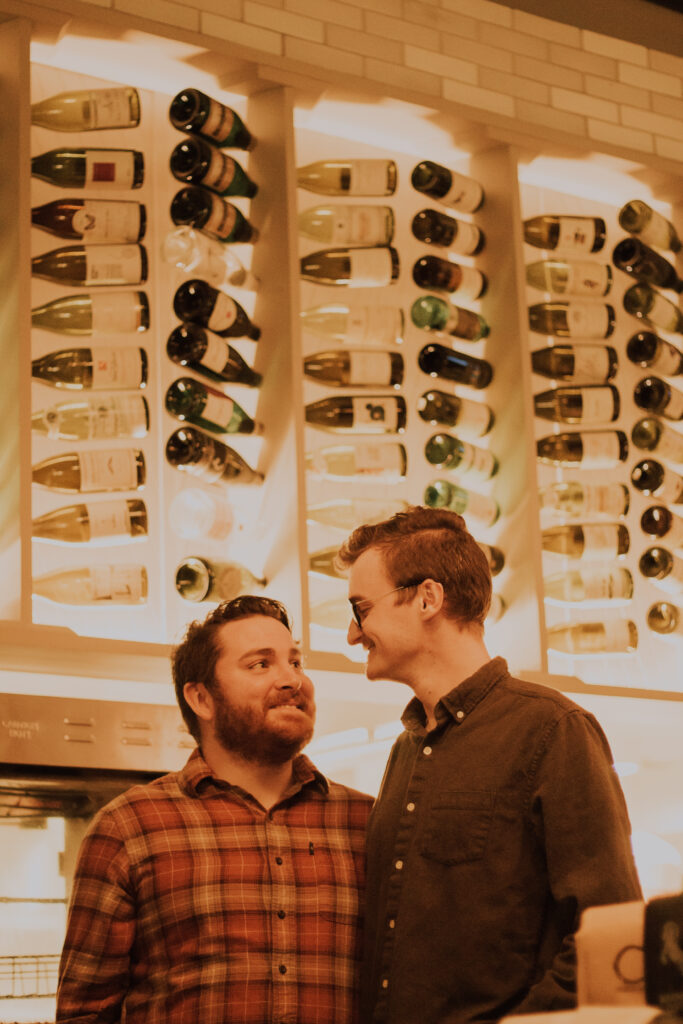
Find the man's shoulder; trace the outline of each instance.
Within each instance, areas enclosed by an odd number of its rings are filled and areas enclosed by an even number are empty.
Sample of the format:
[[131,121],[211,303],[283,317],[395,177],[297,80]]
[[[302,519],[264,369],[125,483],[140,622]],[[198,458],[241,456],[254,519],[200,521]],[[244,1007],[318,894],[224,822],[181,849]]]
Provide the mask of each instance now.
[[360,805],[373,804],[374,798],[370,795],[346,785],[327,778],[328,792],[328,798],[335,801],[350,803],[356,803]]
[[160,806],[169,807],[184,796],[179,780],[180,772],[170,772],[146,782],[135,784],[120,793],[100,808],[93,823],[102,828],[107,822],[119,822],[125,819],[130,820],[141,818],[149,819],[151,815],[160,818]]
[[540,683],[514,676],[506,671],[499,681],[499,689],[513,700],[524,702],[531,708],[535,708],[539,714],[552,716],[563,717],[569,714],[576,714],[589,716],[589,712],[574,701],[561,692],[544,683]]

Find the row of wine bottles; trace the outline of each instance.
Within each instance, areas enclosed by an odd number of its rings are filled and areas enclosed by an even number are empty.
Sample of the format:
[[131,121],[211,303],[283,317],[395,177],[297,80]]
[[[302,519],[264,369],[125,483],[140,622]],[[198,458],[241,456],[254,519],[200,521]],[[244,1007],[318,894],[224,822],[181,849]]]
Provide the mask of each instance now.
[[[524,220],[524,242],[535,247],[551,251],[558,250],[569,253],[591,253],[600,251],[605,244],[607,233],[605,221],[600,217],[581,217],[566,215],[545,214]],[[681,242],[673,225],[643,200],[631,200],[622,206],[618,213],[619,226],[628,234],[636,236],[647,245],[677,253],[681,251]]]

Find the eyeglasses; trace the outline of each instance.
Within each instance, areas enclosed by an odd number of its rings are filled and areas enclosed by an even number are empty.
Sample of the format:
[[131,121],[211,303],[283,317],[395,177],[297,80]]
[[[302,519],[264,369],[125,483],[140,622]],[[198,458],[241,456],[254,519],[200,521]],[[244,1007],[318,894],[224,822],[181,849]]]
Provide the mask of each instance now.
[[420,579],[411,581],[388,592],[375,599],[366,599],[359,601],[350,600],[350,602],[353,617],[358,627],[362,629],[362,623],[368,612],[380,601],[394,593],[417,586],[425,580],[421,577]]

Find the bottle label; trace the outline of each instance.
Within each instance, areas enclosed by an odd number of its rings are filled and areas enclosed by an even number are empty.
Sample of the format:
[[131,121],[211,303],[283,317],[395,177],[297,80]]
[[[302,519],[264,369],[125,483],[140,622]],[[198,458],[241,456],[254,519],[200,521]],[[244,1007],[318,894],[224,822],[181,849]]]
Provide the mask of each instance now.
[[481,478],[488,479],[492,474],[495,467],[495,458],[493,454],[485,449],[479,448],[466,442],[462,442],[462,447],[461,459],[457,466],[458,472],[467,473]]
[[390,354],[385,352],[374,352],[354,351],[349,354],[350,369],[349,374],[349,382],[351,386],[366,385],[389,386],[391,382],[392,368]]
[[[92,331],[93,335],[101,333],[134,333],[142,329],[142,306],[136,293],[126,292],[99,292],[91,295]],[[131,386],[139,386],[139,370],[138,372],[138,383]]]
[[350,345],[364,347],[368,345],[385,345],[400,340],[402,332],[401,311],[393,306],[379,305],[377,306],[365,306],[349,310],[345,338],[345,342]]
[[99,285],[136,284],[142,280],[142,248],[138,245],[98,245],[93,247],[89,246],[85,247],[85,285]]
[[97,503],[87,503],[86,508],[89,526],[90,540],[131,536],[131,528],[130,513],[126,499],[118,501],[109,501]]
[[471,255],[476,250],[480,243],[481,237],[481,231],[477,226],[471,223],[461,221],[457,221],[457,229],[455,237],[451,243],[450,247],[452,251],[458,254]]
[[457,293],[459,297],[475,300],[480,296],[484,286],[484,277],[482,273],[474,268],[460,265],[461,279],[457,289]]
[[583,595],[583,600],[599,600],[625,598],[630,597],[631,589],[630,577],[626,574],[621,572],[606,572],[598,571],[582,573]]
[[622,485],[615,483],[603,485],[587,484],[582,485],[582,497],[580,514],[602,514],[610,516],[619,516],[624,514],[625,499]]
[[402,454],[399,446],[392,444],[375,444],[367,443],[359,445],[354,448],[354,475],[380,476],[389,473],[401,473],[403,468]]
[[91,408],[88,413],[88,429],[87,438],[92,440],[142,436],[147,433],[147,420],[145,402],[143,397],[132,396],[112,396],[108,398],[104,398]]
[[669,400],[663,414],[672,419],[677,420],[683,419],[683,393],[672,388]]
[[651,292],[653,299],[652,303],[647,311],[647,315],[642,318],[660,327],[665,330],[674,331],[679,329],[680,312],[664,297],[660,295],[656,289],[652,289]]
[[115,603],[139,603],[143,597],[143,575],[139,566],[114,566],[95,566],[90,568],[93,602],[104,601],[111,601]]
[[350,271],[349,276],[349,287],[380,287],[390,284],[392,280],[392,262],[389,248],[379,247],[374,248],[351,250],[349,254]]
[[670,471],[665,470],[663,480],[661,484],[653,493],[663,504],[676,504],[683,501],[683,478],[677,474]]
[[212,330],[216,332],[227,330],[235,323],[237,315],[237,306],[235,302],[231,297],[224,293],[219,291],[216,297],[215,303],[210,315],[207,326]]
[[485,404],[463,399],[460,402],[460,406],[457,418],[457,427],[459,432],[464,431],[468,432],[471,437],[480,437],[486,434],[489,428],[491,417],[489,407]]
[[683,355],[671,344],[662,341],[654,360],[650,365],[653,370],[667,376],[673,376],[683,371]]
[[200,364],[216,373],[221,373],[225,367],[228,356],[225,342],[217,336],[207,332],[206,339],[206,348],[199,361]]
[[126,490],[137,489],[138,483],[136,452],[132,449],[114,449],[99,451],[81,451],[77,453],[80,465],[80,491],[85,493],[109,490]]
[[203,229],[223,239],[229,238],[233,232],[235,228],[237,217],[237,209],[230,203],[224,201],[218,196],[211,196],[211,211]]
[[661,578],[651,580],[658,587],[675,596],[683,595],[683,559],[672,554],[672,563],[671,568],[667,575]]
[[133,187],[135,169],[134,164],[134,152],[129,150],[98,150],[86,149],[85,154],[86,162],[85,187],[94,186],[105,188],[125,189]]
[[353,415],[353,427],[354,431],[369,433],[377,433],[396,432],[398,428],[399,412],[398,402],[392,398],[385,399],[374,397],[370,399],[354,397],[352,401]]
[[110,388],[138,388],[141,384],[141,360],[140,349],[133,347],[97,347],[92,350],[92,388],[96,390],[104,390]]
[[[561,290],[563,293],[577,295],[605,295],[611,280],[609,266],[590,261],[579,261],[566,264],[566,274],[564,286]],[[550,286],[552,279],[546,267],[547,285],[547,290],[553,290]]]
[[128,90],[120,88],[105,88],[91,91],[89,95],[90,123],[88,127],[92,129],[105,128],[125,128],[131,126],[131,105]]
[[618,556],[618,542],[617,531],[613,525],[584,525],[582,529],[583,535],[583,549],[579,558],[588,561],[597,561]]
[[495,522],[498,516],[498,507],[495,500],[486,496],[471,492],[467,492],[466,504],[462,513],[466,519],[476,519],[485,526],[490,526]]
[[334,211],[331,244],[336,245],[382,245],[388,241],[387,218],[385,207],[377,206],[361,206],[350,205],[336,207]]
[[72,219],[73,230],[80,235],[85,243],[98,243],[117,242],[132,243],[138,240],[140,233],[141,218],[139,204],[131,202],[110,202],[94,200],[84,200],[82,208],[75,212]]
[[626,652],[631,648],[632,644],[628,620],[608,620],[603,622],[603,630],[602,637],[599,632],[595,636],[595,644],[588,648],[596,651],[619,652]]
[[388,175],[388,161],[383,159],[361,159],[350,161],[349,187],[345,192],[352,195],[383,195],[387,193]]
[[619,461],[620,451],[619,439],[616,431],[605,431],[603,432],[590,432],[581,435],[582,443],[582,450],[581,467],[587,469],[602,469],[611,468]]
[[220,480],[225,469],[225,461],[222,454],[222,449],[224,452],[224,446],[218,447],[210,438],[206,438],[203,442],[203,447],[201,461],[197,463],[188,463],[184,468],[189,472],[200,477],[210,483]]
[[583,424],[594,424],[610,422],[614,415],[614,397],[610,387],[591,387],[582,389],[581,393],[582,401],[581,414],[580,419]]
[[605,346],[582,345],[573,347],[574,364],[573,369],[573,378],[577,380],[606,380],[610,371],[609,352]]
[[603,338],[607,336],[610,327],[609,312],[607,305],[603,303],[567,303],[567,322],[569,337],[588,337]]
[[447,192],[438,202],[464,212],[472,212],[480,206],[483,198],[483,189],[476,181],[455,172],[450,172],[452,178],[450,187]]
[[656,454],[665,460],[678,464],[683,465],[683,436],[678,434],[672,429],[663,424],[660,438],[656,448]]
[[223,192],[229,189],[235,177],[236,165],[234,160],[222,152],[218,149],[213,149],[209,166],[205,175],[202,181],[202,185],[214,189],[218,192]]
[[201,129],[201,133],[215,139],[216,141],[221,142],[229,136],[232,130],[235,118],[232,110],[216,101],[211,100],[210,104],[209,111],[205,122]]
[[234,402],[228,397],[210,389],[207,389],[207,396],[204,408],[201,414],[203,418],[226,430],[231,422],[234,412]]
[[557,248],[577,252],[591,252],[596,238],[595,222],[593,218],[581,218],[560,216],[559,221],[559,232]]

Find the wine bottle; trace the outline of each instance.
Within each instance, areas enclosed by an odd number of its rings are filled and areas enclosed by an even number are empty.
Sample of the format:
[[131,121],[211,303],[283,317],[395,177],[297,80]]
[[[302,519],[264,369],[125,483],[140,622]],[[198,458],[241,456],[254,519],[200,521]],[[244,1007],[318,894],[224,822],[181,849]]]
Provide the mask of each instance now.
[[634,389],[634,401],[638,407],[650,413],[655,413],[673,421],[679,421],[683,419],[683,392],[674,388],[659,377],[649,376],[639,380]]
[[486,556],[492,577],[498,575],[504,567],[505,563],[505,559],[503,551],[499,547],[476,541],[478,545]]
[[399,307],[383,305],[364,305],[355,307],[339,304],[329,304],[314,307],[301,311],[300,316],[304,330],[330,341],[347,344],[358,348],[371,347],[381,347],[403,341],[404,323],[403,311]]
[[80,286],[100,286],[138,284],[147,280],[148,262],[146,248],[138,244],[122,244],[124,245],[65,246],[33,257],[31,263],[32,275],[61,285]]
[[452,304],[445,300],[433,295],[426,295],[415,300],[411,307],[411,320],[415,326],[424,330],[430,330],[439,331],[471,341],[476,341],[489,335],[489,327],[485,319],[475,312]]
[[149,428],[149,409],[146,399],[138,394],[95,396],[57,404],[47,409],[32,413],[32,431],[51,439],[68,440],[107,440],[145,436]]
[[613,469],[628,458],[628,442],[625,432],[618,430],[567,432],[550,435],[537,440],[537,458],[541,463],[561,467],[579,467],[583,469]]
[[478,182],[457,172],[451,171],[442,165],[426,159],[415,166],[411,175],[411,184],[416,190],[457,210],[468,213],[473,213],[481,207],[484,201],[484,190]]
[[532,331],[546,335],[552,335],[563,337],[607,338],[613,333],[615,321],[614,308],[608,304],[575,301],[577,302],[552,302],[535,304],[529,307],[528,312],[529,327]]
[[656,453],[658,457],[673,463],[683,465],[683,437],[676,431],[652,417],[644,417],[636,422],[632,428],[631,437],[634,444],[640,449]]
[[563,295],[590,296],[603,296],[609,293],[612,285],[612,273],[610,265],[589,261],[580,261],[550,259],[532,262],[526,266],[526,278],[528,285],[542,291]]
[[641,515],[640,524],[643,532],[654,539],[663,540],[669,547],[683,549],[683,519],[675,515],[664,505],[655,505],[647,508]]
[[455,350],[439,344],[430,344],[423,347],[418,356],[418,364],[421,370],[430,376],[452,381],[479,389],[484,389],[490,384],[493,377],[493,368],[489,362]]
[[485,235],[475,224],[458,220],[442,212],[430,209],[425,209],[418,212],[414,217],[411,223],[411,230],[414,237],[423,242],[451,249],[455,253],[465,255],[478,255],[485,246]]
[[573,655],[589,655],[631,653],[637,649],[638,639],[637,626],[630,620],[617,620],[575,623],[570,625],[556,625],[547,630],[546,637],[547,647],[552,650]]
[[173,175],[177,180],[210,189],[221,196],[238,196],[251,198],[257,193],[258,187],[249,177],[238,162],[218,148],[199,136],[189,135],[174,147],[170,159],[170,168]]
[[262,426],[258,424],[233,400],[221,392],[192,378],[182,377],[171,383],[166,392],[165,405],[167,411],[181,421],[186,421],[214,433],[262,433]]
[[169,523],[174,533],[182,539],[203,541],[210,540],[223,540],[228,537],[234,527],[234,516],[232,508],[222,493],[215,487],[212,493],[205,489],[186,487],[175,495],[169,506]]
[[641,556],[638,563],[641,574],[660,588],[679,597],[683,594],[683,559],[673,554],[665,548],[660,546],[654,546],[647,549]]
[[189,185],[178,191],[171,201],[170,214],[173,223],[177,225],[188,225],[224,243],[253,242],[257,241],[258,233],[237,207],[210,190],[194,185]]
[[637,463],[631,471],[631,480],[635,488],[644,495],[656,497],[665,504],[672,504],[683,503],[683,477],[671,470],[666,468],[655,459],[644,459]]
[[630,361],[636,365],[653,370],[668,376],[683,374],[683,354],[673,345],[649,331],[641,331],[634,334],[627,342],[626,353]]
[[574,559],[580,559],[588,561],[607,561],[628,552],[630,545],[629,531],[624,524],[567,524],[543,529],[541,535],[542,550]]
[[376,523],[389,518],[399,512],[405,511],[410,507],[407,501],[382,498],[370,498],[352,497],[354,498],[338,499],[308,506],[306,510],[307,522],[349,531],[359,525]]
[[260,328],[254,325],[241,305],[229,295],[213,287],[201,279],[191,279],[180,284],[176,290],[173,301],[173,306],[176,316],[180,319],[209,329],[221,337],[247,337],[254,341],[258,340],[261,334]]
[[146,602],[148,591],[148,576],[144,566],[136,565],[102,564],[55,571],[33,579],[33,595],[59,604],[103,606],[141,604]]
[[624,568],[612,569],[608,567],[596,567],[553,574],[543,579],[544,597],[562,603],[574,603],[590,601],[630,600],[633,595],[633,578],[631,572]]
[[146,538],[148,530],[148,518],[145,503],[137,499],[123,499],[71,505],[55,509],[32,520],[32,538],[62,544],[107,544]]
[[315,353],[304,358],[303,364],[305,376],[329,386],[372,387],[399,387],[403,381],[404,369],[404,358],[398,353],[379,350],[370,351],[349,348]]
[[314,162],[297,169],[297,184],[299,188],[326,195],[341,196],[383,196],[392,195],[396,189],[398,177],[396,164],[393,160],[360,158],[345,160],[323,160]]
[[65,91],[31,104],[31,124],[52,130],[69,132],[136,127],[140,122],[141,105],[138,91],[130,87],[116,87]]
[[134,333],[148,330],[150,325],[150,309],[146,293],[141,291],[115,291],[109,292],[72,294],[55,299],[33,309],[31,313],[33,327],[66,335],[81,336],[108,333]]
[[653,631],[661,635],[679,635],[683,634],[683,616],[676,606],[668,602],[663,601],[654,603],[649,609],[647,613],[647,623],[649,628]]
[[400,262],[397,250],[390,246],[375,246],[377,247],[333,248],[310,253],[300,259],[300,276],[315,283],[342,286],[353,288],[386,286],[397,280],[400,272]]
[[612,256],[614,265],[637,280],[644,282],[654,287],[671,289],[677,292],[683,291],[683,283],[678,276],[675,269],[671,263],[637,237],[629,237],[620,241],[614,248]]
[[486,627],[495,623],[501,619],[507,609],[507,603],[504,598],[500,594],[493,592],[491,595],[491,599],[488,612],[486,614],[484,622]]
[[260,283],[259,279],[246,268],[235,254],[232,248],[209,236],[186,225],[168,232],[162,244],[162,255],[165,261],[189,276],[202,279],[215,288],[238,287],[257,292]]
[[166,350],[170,359],[178,365],[185,366],[212,380],[221,382],[238,383],[257,388],[262,382],[262,376],[249,367],[240,354],[221,337],[194,323],[185,323],[173,329],[167,341]]
[[299,233],[322,244],[332,246],[382,246],[389,245],[393,239],[395,223],[393,209],[388,206],[382,206],[347,204],[327,204],[308,208],[298,213],[298,227]]
[[658,328],[672,332],[683,333],[683,314],[676,306],[654,289],[645,283],[633,284],[623,295],[623,306],[626,311],[652,328]]
[[175,431],[168,439],[165,450],[166,460],[176,469],[199,477],[208,483],[217,483],[225,486],[237,483],[250,484],[260,483],[263,479],[263,474],[252,469],[242,457],[230,447],[192,427],[182,427]]
[[569,517],[584,517],[596,515],[615,517],[625,516],[629,509],[630,497],[628,488],[623,484],[616,482],[601,484],[588,484],[578,481],[558,481],[539,489],[540,508]]
[[405,446],[399,443],[380,443],[363,442],[355,445],[344,445],[328,446],[306,453],[305,460],[306,470],[317,476],[334,480],[355,477],[386,482],[394,482],[406,476],[407,458]]
[[344,578],[346,574],[345,570],[337,569],[335,565],[335,559],[339,549],[339,544],[334,545],[309,553],[308,563],[309,571],[322,575],[338,578]]
[[622,229],[639,237],[643,242],[661,249],[670,250],[676,253],[681,250],[681,243],[673,226],[669,221],[643,201],[639,200],[631,200],[620,209],[618,216],[619,223]]
[[451,293],[457,292],[458,296],[468,300],[475,300],[479,298],[486,292],[488,283],[486,276],[476,268],[466,267],[444,258],[429,255],[420,258],[415,262],[412,273],[414,282],[420,287],[427,289],[437,289]]
[[64,239],[76,240],[88,243],[138,243],[144,236],[146,228],[146,208],[144,204],[132,201],[105,200],[69,198],[51,201],[33,208],[31,212],[32,225]]
[[603,248],[606,238],[606,224],[602,217],[581,217],[545,214],[525,220],[523,225],[525,242],[538,248],[549,250],[559,250],[569,253],[582,253],[597,252]]
[[536,416],[553,422],[578,423],[586,425],[605,423],[618,419],[620,408],[620,399],[618,389],[612,385],[562,386],[534,395],[534,411]]
[[170,122],[176,129],[201,136],[224,148],[252,149],[255,145],[255,140],[239,116],[235,111],[197,89],[187,88],[176,94],[170,104],[169,113]]
[[98,390],[144,388],[147,382],[148,360],[144,349],[131,346],[112,347],[99,346],[59,350],[32,360],[32,378],[54,387],[73,390],[91,389]]
[[54,149],[31,157],[31,175],[61,188],[124,189],[140,188],[144,179],[144,157],[142,152],[128,149],[78,148]]
[[533,372],[539,375],[569,383],[596,384],[606,383],[614,377],[618,368],[618,357],[615,349],[611,346],[585,345],[556,345],[532,351],[531,358]]
[[473,445],[449,434],[437,433],[428,440],[425,446],[425,454],[427,461],[441,469],[456,470],[460,473],[466,473],[484,479],[489,479],[498,472],[499,464],[497,458],[488,450]]
[[145,458],[141,450],[126,448],[64,453],[51,456],[34,465],[32,471],[32,482],[55,491],[66,492],[90,493],[141,489],[144,485],[146,476]]
[[494,422],[494,413],[488,405],[466,399],[437,390],[430,390],[419,397],[417,405],[418,413],[423,420],[431,424],[458,428],[459,433],[464,433],[466,437],[477,438],[484,436],[491,430]]
[[428,507],[437,508],[447,508],[459,514],[476,521],[487,527],[493,525],[499,517],[500,509],[497,502],[493,498],[473,492],[444,480],[436,480],[425,489],[424,496],[424,502]]
[[184,559],[176,569],[174,578],[175,588],[180,597],[186,600],[195,602],[208,601],[218,602],[231,600],[243,594],[261,590],[266,584],[266,580],[257,578],[249,569],[235,562],[209,560],[205,558],[191,556]]
[[396,433],[404,430],[406,423],[406,403],[404,398],[400,396],[374,395],[370,396],[358,395],[347,395],[325,398],[308,404],[305,408],[305,419],[310,425],[335,432],[374,433]]

